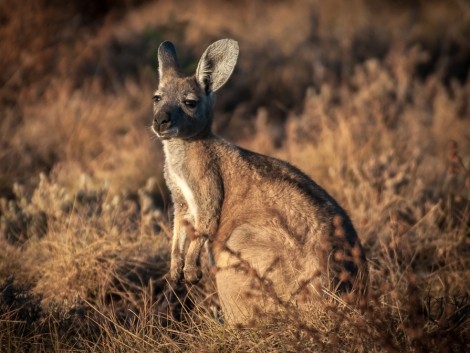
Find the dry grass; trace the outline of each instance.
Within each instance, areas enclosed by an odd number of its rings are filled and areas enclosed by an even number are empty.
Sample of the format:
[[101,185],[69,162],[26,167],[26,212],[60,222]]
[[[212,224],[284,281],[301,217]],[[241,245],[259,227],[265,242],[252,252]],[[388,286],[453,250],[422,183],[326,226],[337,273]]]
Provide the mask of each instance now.
[[[0,4],[0,45],[2,70],[0,82],[0,352],[199,352],[325,352],[461,352],[470,350],[470,86],[468,76],[470,64],[470,9],[465,1],[399,3],[358,0],[353,3],[304,1],[248,2],[218,2],[120,1],[114,6],[92,8],[75,1],[69,7],[44,0],[28,0],[21,6],[10,0]],[[211,40],[225,36],[237,38],[242,49],[238,68],[217,103],[216,128],[220,134],[248,148],[288,160],[314,178],[348,209],[367,253],[370,269],[370,304],[362,313],[336,296],[325,296],[323,307],[300,313],[287,306],[285,315],[255,328],[235,328],[222,325],[213,277],[207,270],[201,285],[170,291],[163,277],[168,268],[171,205],[161,175],[162,155],[159,143],[150,134],[151,96],[155,83],[155,50],[162,39],[172,39],[180,50],[185,70],[192,71],[202,50]]]

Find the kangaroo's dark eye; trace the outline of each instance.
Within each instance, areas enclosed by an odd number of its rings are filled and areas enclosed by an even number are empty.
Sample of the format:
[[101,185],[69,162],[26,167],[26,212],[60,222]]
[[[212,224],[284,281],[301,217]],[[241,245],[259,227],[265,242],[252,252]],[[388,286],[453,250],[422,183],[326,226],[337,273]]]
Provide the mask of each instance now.
[[160,100],[161,102],[161,96],[159,95],[154,95],[152,98],[155,103],[159,102]]
[[195,100],[187,99],[189,100],[185,100],[184,103],[187,107],[191,108],[195,108],[197,105],[197,101]]

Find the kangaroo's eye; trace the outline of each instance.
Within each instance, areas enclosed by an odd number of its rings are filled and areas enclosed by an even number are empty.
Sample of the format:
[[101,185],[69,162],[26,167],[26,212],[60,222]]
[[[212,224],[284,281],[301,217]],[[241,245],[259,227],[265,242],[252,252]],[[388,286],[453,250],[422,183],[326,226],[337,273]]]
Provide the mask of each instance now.
[[184,101],[184,103],[187,107],[191,108],[195,108],[197,105],[197,101],[195,100],[188,99]]
[[159,102],[162,99],[160,95],[154,95],[153,98],[152,98],[155,103]]

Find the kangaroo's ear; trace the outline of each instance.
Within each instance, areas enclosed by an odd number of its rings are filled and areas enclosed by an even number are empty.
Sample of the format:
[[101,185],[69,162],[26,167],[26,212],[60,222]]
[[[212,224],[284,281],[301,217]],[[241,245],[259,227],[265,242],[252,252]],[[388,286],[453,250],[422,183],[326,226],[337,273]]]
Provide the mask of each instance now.
[[179,69],[179,66],[178,62],[175,48],[173,44],[169,41],[165,41],[161,43],[158,49],[158,63],[159,75],[160,81],[165,75],[177,73]]
[[205,51],[200,60],[197,68],[195,77],[200,86],[208,93],[217,91],[230,77],[234,69],[237,59],[239,51],[238,43],[231,39],[222,39],[211,44]]

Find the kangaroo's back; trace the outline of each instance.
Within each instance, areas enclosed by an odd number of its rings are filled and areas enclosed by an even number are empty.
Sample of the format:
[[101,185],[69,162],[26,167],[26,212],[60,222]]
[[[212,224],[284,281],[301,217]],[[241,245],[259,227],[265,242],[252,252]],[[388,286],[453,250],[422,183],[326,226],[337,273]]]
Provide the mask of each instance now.
[[172,43],[164,42],[159,49],[159,64],[160,84],[154,96],[154,131],[163,141],[165,156],[165,177],[172,195],[175,210],[170,279],[174,282],[196,283],[202,275],[200,268],[200,252],[206,240],[215,259],[218,293],[226,319],[231,322],[246,323],[261,311],[273,312],[289,304],[316,301],[324,290],[364,294],[367,280],[367,267],[363,251],[351,221],[347,214],[328,193],[298,169],[283,161],[242,149],[214,135],[211,130],[214,92],[226,82],[233,70],[238,53],[238,45],[233,40],[222,40],[210,45],[203,55],[194,76],[184,77],[180,74],[175,51]]

